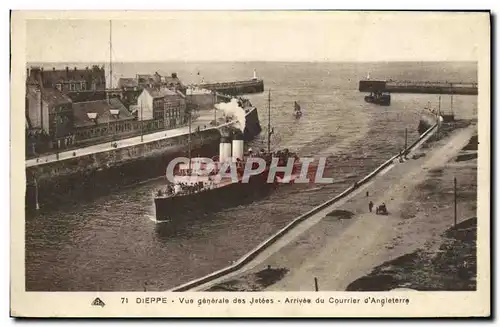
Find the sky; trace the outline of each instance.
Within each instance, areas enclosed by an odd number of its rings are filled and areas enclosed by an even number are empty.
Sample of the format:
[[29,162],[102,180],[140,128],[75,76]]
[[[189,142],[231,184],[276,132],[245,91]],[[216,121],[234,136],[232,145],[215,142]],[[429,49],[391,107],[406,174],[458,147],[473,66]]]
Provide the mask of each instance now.
[[112,22],[113,62],[150,61],[460,61],[478,61],[478,35],[485,32],[485,14],[470,13],[362,12],[290,12],[172,12],[146,16],[138,13],[123,15],[82,15],[70,20],[68,16],[60,16],[56,19],[28,19],[26,27],[26,58],[28,62],[109,62],[110,18]]

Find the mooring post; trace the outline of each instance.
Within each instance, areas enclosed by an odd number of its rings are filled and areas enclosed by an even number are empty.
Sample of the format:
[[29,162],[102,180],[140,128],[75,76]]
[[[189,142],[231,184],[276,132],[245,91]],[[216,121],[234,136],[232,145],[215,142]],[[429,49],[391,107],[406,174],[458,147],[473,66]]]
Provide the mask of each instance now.
[[38,185],[37,180],[35,175],[34,177],[35,194],[35,208],[36,210],[40,210],[39,202],[38,189]]
[[319,290],[318,284],[318,280],[315,276],[314,278],[315,286],[315,291],[318,292]]
[[457,221],[457,180],[455,176],[454,178],[454,226],[456,229]]

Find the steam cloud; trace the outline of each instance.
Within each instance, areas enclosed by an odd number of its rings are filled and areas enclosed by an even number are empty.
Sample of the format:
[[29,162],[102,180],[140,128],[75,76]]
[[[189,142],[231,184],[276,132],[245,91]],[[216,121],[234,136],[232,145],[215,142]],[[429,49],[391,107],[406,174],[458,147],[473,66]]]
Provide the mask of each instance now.
[[244,132],[246,120],[245,117],[245,110],[241,107],[238,104],[238,100],[233,98],[229,103],[220,103],[215,105],[216,109],[219,110],[223,111],[226,115],[227,116],[231,116],[235,117],[238,123],[237,125],[242,132]]

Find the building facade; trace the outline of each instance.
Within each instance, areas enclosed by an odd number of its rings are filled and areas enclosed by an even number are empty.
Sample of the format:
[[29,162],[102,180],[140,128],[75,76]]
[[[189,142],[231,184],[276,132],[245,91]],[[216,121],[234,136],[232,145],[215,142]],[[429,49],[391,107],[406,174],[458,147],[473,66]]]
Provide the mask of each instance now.
[[113,98],[108,100],[101,100],[85,102],[73,103],[73,110],[75,118],[75,140],[79,145],[86,144],[93,144],[107,141],[123,137],[129,135],[133,135],[135,130],[130,126],[136,119],[118,99]]
[[174,128],[182,125],[185,123],[186,109],[186,103],[185,96],[179,91],[173,91],[167,88],[153,88],[145,87],[139,97],[137,107],[138,111],[137,116],[139,121],[156,120],[163,120],[165,128]]
[[45,152],[54,149],[64,149],[72,146],[75,143],[73,130],[74,118],[71,99],[57,90],[49,88],[42,88],[38,85],[34,84],[28,84],[26,91],[26,122],[27,128],[26,132],[27,142],[27,151],[35,153]]
[[182,83],[175,72],[168,76],[163,76],[156,72],[153,74],[136,74],[135,78],[120,78],[118,81],[118,87],[122,92],[122,102],[128,107],[138,103],[138,99],[144,88],[166,88],[174,91],[179,91],[185,94],[186,87]]

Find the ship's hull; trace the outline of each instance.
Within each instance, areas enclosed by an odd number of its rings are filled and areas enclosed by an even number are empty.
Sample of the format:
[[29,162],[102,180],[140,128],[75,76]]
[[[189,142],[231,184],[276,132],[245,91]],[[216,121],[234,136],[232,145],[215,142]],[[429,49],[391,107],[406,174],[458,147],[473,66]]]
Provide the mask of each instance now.
[[242,183],[238,182],[229,184],[224,186],[209,190],[182,196],[158,197],[154,198],[155,215],[157,221],[168,221],[175,222],[185,219],[187,215],[195,213],[207,213],[248,203],[267,195],[276,187],[276,183],[267,183],[267,175],[262,174],[255,176],[251,176],[248,183]]

